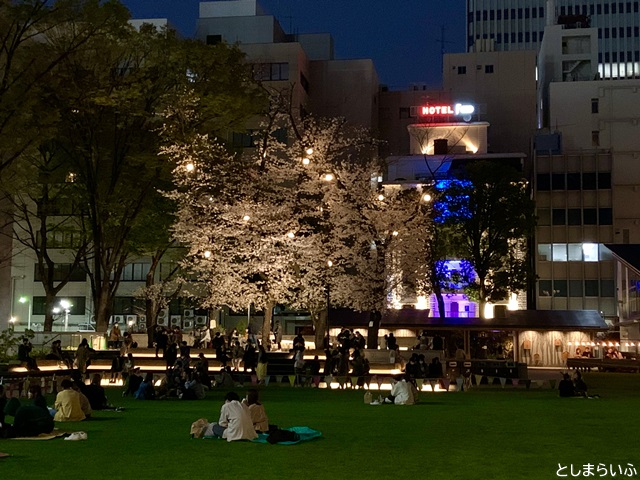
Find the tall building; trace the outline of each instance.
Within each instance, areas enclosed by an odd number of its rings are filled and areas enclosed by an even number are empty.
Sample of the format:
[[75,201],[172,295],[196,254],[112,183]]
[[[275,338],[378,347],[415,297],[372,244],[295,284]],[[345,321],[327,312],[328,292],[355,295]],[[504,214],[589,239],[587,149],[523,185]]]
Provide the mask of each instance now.
[[378,126],[378,77],[371,59],[336,59],[334,55],[333,40],[330,34],[286,34],[275,17],[265,13],[257,0],[219,0],[200,2],[200,11],[196,32],[196,38],[209,44],[214,44],[222,41],[232,44],[236,43],[247,54],[247,61],[255,65],[257,77],[275,89],[292,88],[291,104],[294,111],[302,116],[309,112],[319,116],[333,117],[342,116],[352,123],[376,130]]
[[640,2],[636,0],[623,2],[611,0],[467,0],[467,43],[468,51],[483,51],[538,50],[544,36],[544,26],[553,24],[589,26],[597,30],[598,48],[598,73],[601,78],[632,78],[640,76]]

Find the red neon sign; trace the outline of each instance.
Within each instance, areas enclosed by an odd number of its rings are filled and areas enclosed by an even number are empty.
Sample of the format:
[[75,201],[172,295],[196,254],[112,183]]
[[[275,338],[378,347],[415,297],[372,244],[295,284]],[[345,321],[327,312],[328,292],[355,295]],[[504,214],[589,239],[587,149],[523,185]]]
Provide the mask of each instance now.
[[428,115],[454,115],[454,111],[450,105],[430,105],[426,106],[421,106],[421,115],[425,116]]
[[420,116],[450,116],[471,115],[475,112],[475,108],[473,105],[456,103],[455,105],[428,105],[420,107]]

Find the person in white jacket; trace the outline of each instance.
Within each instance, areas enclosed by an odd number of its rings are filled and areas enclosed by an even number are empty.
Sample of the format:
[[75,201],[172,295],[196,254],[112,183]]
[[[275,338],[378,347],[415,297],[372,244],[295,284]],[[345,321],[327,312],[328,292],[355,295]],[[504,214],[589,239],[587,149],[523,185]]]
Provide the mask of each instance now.
[[411,405],[415,404],[415,398],[413,390],[413,385],[404,378],[400,380],[394,379],[392,382],[392,387],[390,396],[385,399],[385,403],[393,403],[397,405]]
[[212,426],[212,431],[214,435],[225,439],[229,442],[239,440],[252,440],[258,437],[256,432],[249,412],[247,406],[240,403],[240,399],[237,393],[233,392],[228,392],[225,397],[225,402],[221,409],[219,421]]

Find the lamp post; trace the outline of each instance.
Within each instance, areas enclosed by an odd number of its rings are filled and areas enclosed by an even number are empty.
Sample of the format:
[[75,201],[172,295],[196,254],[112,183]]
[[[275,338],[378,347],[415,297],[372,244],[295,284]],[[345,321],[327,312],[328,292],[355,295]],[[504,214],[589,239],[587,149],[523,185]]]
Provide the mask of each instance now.
[[68,326],[70,309],[73,305],[67,300],[64,299],[60,301],[60,306],[64,312],[65,316],[65,326],[64,328],[65,332],[68,331]]
[[32,306],[28,305],[29,301],[29,299],[28,298],[23,296],[18,299],[19,303],[25,305],[23,304],[27,304],[27,305],[28,312],[28,322],[27,329],[31,331],[31,307]]

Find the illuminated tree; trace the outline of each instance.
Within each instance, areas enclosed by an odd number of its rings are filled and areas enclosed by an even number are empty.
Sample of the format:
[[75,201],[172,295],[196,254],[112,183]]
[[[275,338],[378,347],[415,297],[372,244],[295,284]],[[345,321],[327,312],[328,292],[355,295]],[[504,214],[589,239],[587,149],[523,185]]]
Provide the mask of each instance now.
[[504,300],[509,293],[514,293],[527,287],[531,272],[526,252],[526,242],[532,233],[535,224],[534,205],[527,190],[527,186],[520,172],[509,166],[489,161],[478,161],[466,165],[466,175],[459,181],[452,181],[446,191],[450,215],[448,221],[455,233],[452,238],[452,244],[458,257],[470,261],[477,276],[476,281],[469,286],[470,294],[479,300],[481,317],[484,317],[484,307],[487,302]]

